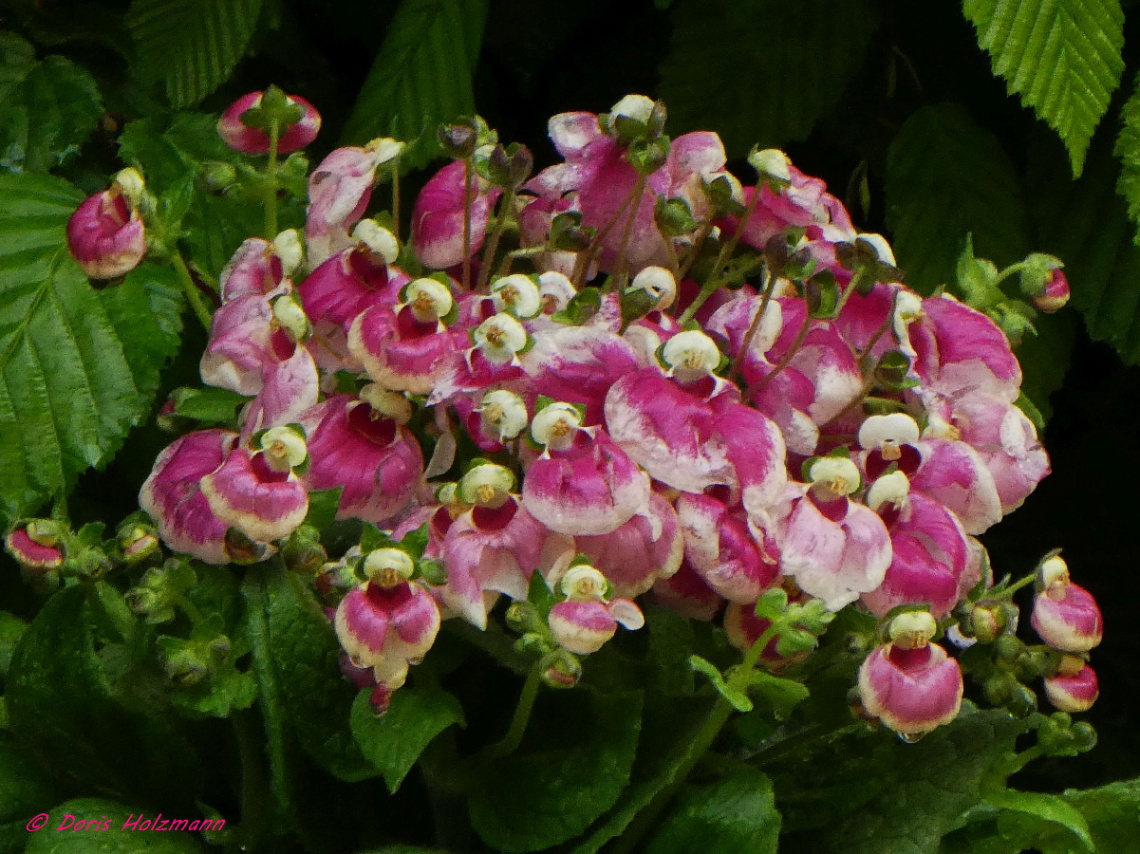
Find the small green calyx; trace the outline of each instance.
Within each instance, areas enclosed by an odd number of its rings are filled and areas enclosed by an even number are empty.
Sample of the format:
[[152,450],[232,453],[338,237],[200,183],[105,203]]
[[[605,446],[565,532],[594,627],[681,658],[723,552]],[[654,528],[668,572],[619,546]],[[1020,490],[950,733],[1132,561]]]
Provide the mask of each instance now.
[[271,133],[275,127],[279,134],[287,128],[299,122],[304,114],[303,108],[292,100],[278,87],[271,85],[263,94],[258,104],[240,115],[240,122],[247,127]]

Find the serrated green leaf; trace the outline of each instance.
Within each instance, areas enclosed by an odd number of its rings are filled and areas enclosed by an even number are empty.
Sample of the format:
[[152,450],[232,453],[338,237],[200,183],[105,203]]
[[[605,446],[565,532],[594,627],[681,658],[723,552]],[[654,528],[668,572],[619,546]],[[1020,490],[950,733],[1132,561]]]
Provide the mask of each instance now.
[[1119,84],[1124,67],[1122,56],[1124,15],[1118,0],[963,0],[963,12],[977,30],[979,46],[991,54],[993,73],[1005,78],[1010,95],[1020,95],[1023,105],[1029,106],[1058,133],[1068,149],[1074,177],[1080,175],[1094,130],[1109,106],[1111,94]]
[[346,143],[361,144],[374,137],[389,136],[409,143],[400,163],[408,169],[421,168],[441,152],[435,135],[438,125],[475,112],[472,77],[478,59],[488,4],[487,0],[404,0],[395,13],[341,137]]
[[718,854],[775,854],[778,844],[781,819],[775,807],[771,780],[761,772],[749,769],[748,773],[740,773],[712,785],[687,787],[671,811],[671,816],[653,837],[646,849],[646,854],[687,854],[698,851],[714,851]]
[[935,854],[944,835],[961,824],[961,816],[981,802],[981,777],[998,758],[1013,750],[1015,740],[1025,727],[1002,710],[979,712],[967,702],[955,722],[939,728],[915,744],[906,744],[886,732],[858,732],[828,741],[813,740],[801,750],[764,769],[774,778],[777,805],[791,834],[784,840],[792,851],[798,844],[821,854]]
[[175,107],[193,106],[227,79],[248,48],[261,11],[262,0],[133,0],[126,19],[137,46],[139,67],[143,76],[163,84],[168,98]]
[[1127,201],[1128,213],[1137,228],[1133,241],[1140,246],[1140,77],[1138,77],[1132,94],[1121,110],[1123,125],[1117,138],[1114,153],[1121,159],[1122,167],[1117,186],[1119,194]]
[[577,691],[539,698],[521,750],[489,765],[479,777],[478,787],[468,797],[473,827],[488,845],[507,854],[539,850],[575,838],[614,804],[629,781],[641,725],[642,695],[638,691],[603,695]]
[[162,366],[178,350],[182,297],[167,272],[150,264],[139,267],[121,283],[96,292],[66,250],[65,224],[83,196],[68,183],[48,175],[0,175],[0,431],[7,439],[0,443],[0,517],[32,512],[47,498],[68,488],[83,469],[104,464],[120,445],[130,427],[141,422],[149,412]]
[[400,688],[393,693],[389,710],[381,717],[375,716],[370,701],[370,690],[362,690],[356,697],[351,710],[351,727],[354,738],[368,760],[381,771],[390,792],[395,792],[429,743],[446,728],[454,724],[466,726],[462,708],[455,696],[439,688]]
[[[156,854],[202,854],[207,850],[192,833],[181,829],[172,831],[168,822],[164,832],[154,833],[154,826],[141,831],[123,827],[142,816],[138,824],[158,818],[158,810],[147,810],[141,806],[130,807],[114,801],[98,798],[77,798],[54,806],[47,811],[51,819],[42,831],[29,834],[26,854],[133,854],[141,850]],[[195,820],[198,816],[178,816],[178,819]],[[74,826],[84,821],[83,830],[77,831]],[[166,815],[161,820],[170,820],[172,816]]]
[[672,11],[673,34],[668,53],[661,66],[661,95],[668,108],[670,132],[714,128],[721,136],[730,157],[746,155],[751,146],[778,147],[790,141],[806,139],[815,124],[837,101],[861,66],[870,40],[878,25],[878,3],[870,0],[836,3],[820,0],[791,3],[769,0],[744,3],[731,0],[681,0]]
[[994,136],[976,125],[965,110],[953,104],[940,104],[919,109],[903,125],[889,148],[885,184],[887,221],[893,233],[893,246],[907,283],[925,295],[953,279],[967,233],[972,233],[976,257],[987,258],[1001,266],[1021,259],[1028,251],[1027,225],[1021,190],[1012,163]]
[[0,41],[0,55],[7,49],[13,50],[13,57],[0,61],[0,100],[5,106],[0,112],[0,168],[12,172],[46,172],[72,158],[94,130],[103,112],[102,100],[94,80],[84,68],[61,56],[48,56],[43,61],[23,64],[27,52],[9,36]]

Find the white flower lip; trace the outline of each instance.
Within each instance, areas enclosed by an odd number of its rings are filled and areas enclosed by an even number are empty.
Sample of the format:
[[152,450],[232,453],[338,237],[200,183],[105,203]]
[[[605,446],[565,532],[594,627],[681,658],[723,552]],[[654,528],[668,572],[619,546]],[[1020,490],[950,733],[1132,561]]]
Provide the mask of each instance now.
[[696,377],[711,373],[720,363],[721,353],[711,338],[699,331],[693,330],[678,333],[667,341],[662,351],[662,357],[669,367],[690,376]]
[[576,294],[576,290],[568,277],[563,273],[556,271],[546,271],[538,277],[540,296],[544,304],[544,310],[552,314],[551,307],[556,311],[564,309],[569,302]]
[[889,243],[883,235],[876,233],[862,233],[858,235],[858,239],[865,241],[873,247],[880,261],[893,266],[898,266],[892,249]]
[[509,361],[527,345],[527,332],[517,319],[506,313],[500,313],[489,318],[479,325],[472,333],[475,344],[490,361],[500,363]]
[[1039,572],[1043,586],[1047,589],[1056,584],[1069,584],[1070,576],[1067,564],[1060,555],[1053,555],[1045,560],[1041,565]]
[[395,159],[401,154],[405,147],[405,143],[388,137],[382,137],[373,139],[364,146],[375,153],[377,158],[377,165],[381,165]]
[[677,291],[676,281],[671,272],[664,268],[657,266],[651,266],[643,269],[634,277],[631,283],[631,287],[643,290],[655,300],[654,308],[663,310],[671,306],[675,300]]
[[525,403],[517,393],[506,390],[495,390],[484,395],[479,410],[483,420],[496,428],[499,434],[500,440],[513,440],[526,428],[528,415]]
[[408,285],[405,293],[407,304],[411,306],[412,312],[416,319],[424,324],[437,320],[450,312],[453,304],[452,296],[447,287],[434,279],[420,278],[413,281]]
[[604,575],[594,567],[587,565],[580,565],[571,568],[565,573],[560,581],[561,590],[568,598],[581,601],[596,600],[603,600],[607,584]]
[[631,94],[624,97],[612,106],[610,113],[614,117],[621,116],[644,123],[648,122],[654,108],[654,101],[646,96],[637,94]]
[[530,318],[538,314],[542,306],[542,298],[538,287],[530,277],[522,274],[513,274],[497,280],[491,287],[491,295],[498,312],[510,311],[518,318]]
[[299,341],[306,338],[310,329],[310,323],[302,307],[294,297],[290,295],[276,298],[271,306],[274,318],[289,334],[294,341]]
[[410,556],[402,550],[393,548],[382,548],[373,551],[366,555],[363,564],[363,571],[368,578],[378,580],[383,586],[391,586],[399,581],[409,579],[414,571],[414,565]]
[[858,468],[850,459],[838,457],[824,457],[814,461],[809,470],[809,476],[813,484],[824,484],[838,495],[849,495],[857,490],[860,482],[860,474]]
[[458,492],[461,499],[465,504],[495,507],[501,506],[516,485],[515,475],[504,466],[493,464],[483,464],[470,469],[459,482]]
[[535,415],[531,425],[531,435],[537,443],[545,446],[558,448],[570,443],[575,430],[581,426],[581,415],[570,403],[556,402],[549,405]]
[[784,181],[790,181],[791,177],[790,168],[790,158],[780,149],[764,149],[752,153],[748,159],[749,164],[759,172],[766,174]]
[[273,240],[273,248],[282,265],[284,276],[290,276],[300,266],[303,256],[303,246],[297,229],[288,229],[279,233]]
[[139,204],[145,190],[145,184],[141,174],[136,169],[129,167],[118,172],[114,178],[114,182],[135,207]]
[[375,383],[369,383],[360,390],[359,397],[373,409],[386,417],[391,418],[401,425],[405,424],[410,420],[413,413],[413,408],[411,403],[404,394],[386,389]]
[[859,428],[858,439],[860,446],[866,450],[877,450],[887,445],[915,444],[919,440],[920,434],[917,422],[910,416],[904,413],[892,413],[885,415],[874,415],[867,418]]
[[261,437],[260,446],[273,467],[292,468],[301,464],[308,454],[305,439],[293,429],[287,426],[279,426],[268,429]]
[[910,485],[909,480],[903,472],[897,471],[879,477],[870,487],[866,496],[866,504],[871,510],[876,510],[884,504],[890,503],[897,506],[903,502],[909,493]]
[[352,232],[352,239],[364,243],[372,252],[381,257],[386,265],[392,265],[396,260],[399,253],[398,241],[391,231],[379,225],[374,219],[364,219],[357,223]]

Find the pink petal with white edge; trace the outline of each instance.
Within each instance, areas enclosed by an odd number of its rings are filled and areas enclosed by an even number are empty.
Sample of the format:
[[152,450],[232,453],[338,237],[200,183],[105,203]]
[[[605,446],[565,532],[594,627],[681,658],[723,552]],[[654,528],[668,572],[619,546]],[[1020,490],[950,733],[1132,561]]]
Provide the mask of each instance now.
[[925,316],[909,326],[910,341],[917,354],[915,368],[921,377],[939,393],[950,395],[963,391],[981,391],[1012,403],[1019,396],[1022,377],[1020,366],[1005,335],[989,317],[949,296],[943,295],[922,300],[922,309]]
[[410,277],[398,268],[386,266],[380,256],[373,254],[365,247],[358,245],[337,253],[316,268],[297,287],[307,317],[315,323],[326,319],[338,325],[350,324],[355,317],[373,304],[396,304],[401,287],[410,281]]
[[1007,514],[1017,509],[1045,476],[1050,473],[1049,457],[1038,439],[1034,425],[1017,406],[997,398],[981,394],[968,394],[955,401],[953,408],[954,424],[959,428],[961,440],[971,445],[977,450],[993,477],[1001,503],[1002,511]]
[[612,386],[605,399],[604,412],[608,433],[628,454],[656,480],[686,492],[701,492],[709,486],[732,483],[735,477],[727,443],[718,430],[712,407],[705,401],[683,389],[655,368],[644,368],[623,377]]
[[443,328],[421,324],[411,319],[406,307],[397,313],[385,306],[374,306],[356,318],[349,331],[348,342],[350,351],[361,363],[374,381],[388,389],[426,395],[431,392],[445,366],[447,355],[466,344],[466,337]]
[[224,541],[228,525],[214,514],[200,488],[202,478],[220,467],[237,439],[237,434],[220,429],[193,432],[178,439],[163,451],[156,460],[152,472],[142,486],[139,496],[140,507],[154,519],[161,538],[172,550],[190,555],[211,564],[221,565],[230,562]]
[[[889,533],[878,516],[863,505],[848,502],[845,516],[837,522],[822,514],[810,496],[794,501],[790,514],[782,522],[778,531],[778,540],[781,551],[781,570],[792,577],[803,591],[823,601],[829,610],[836,611],[856,600],[860,594],[872,591],[882,583],[892,556]],[[789,492],[802,487],[789,485]]]
[[562,327],[550,332],[536,334],[534,346],[521,357],[523,368],[534,381],[534,386],[544,394],[557,400],[587,405],[586,424],[601,423],[603,406],[608,390],[618,379],[642,368],[631,346],[612,332],[592,327]]
[[209,342],[200,362],[200,373],[204,383],[248,396],[256,395],[262,388],[262,367],[268,356],[273,315],[269,301],[262,296],[248,295],[236,298],[219,308],[213,315]]
[[922,457],[922,462],[918,470],[910,479],[911,492],[920,492],[938,501],[955,513],[967,534],[979,535],[1001,519],[1002,515],[1000,498],[992,475],[976,451],[964,442],[939,439],[926,439],[916,445]]
[[1092,668],[1086,662],[1080,671],[1073,675],[1058,674],[1044,679],[1044,684],[1046,696],[1051,705],[1060,710],[1072,714],[1087,711],[1095,702],[1099,694],[1098,680]]
[[785,463],[786,449],[782,433],[774,423],[757,410],[731,400],[727,394],[713,400],[716,428],[726,446],[728,459],[734,469],[728,484],[735,492],[739,490],[740,499],[749,514],[763,514],[783,497],[788,481]]
[[779,573],[779,553],[774,540],[766,536],[762,545],[753,536],[746,518],[740,513],[731,513],[723,503],[705,495],[684,493],[677,500],[677,511],[685,539],[685,554],[690,564],[710,587],[729,601],[754,602],[761,592],[772,585]]
[[333,150],[310,175],[308,185],[309,206],[307,210],[305,232],[309,266],[315,268],[336,253],[352,246],[348,231],[363,215],[370,199],[379,159],[377,151],[359,147],[345,147]]
[[273,357],[262,368],[262,388],[244,415],[243,435],[247,436],[260,429],[298,422],[304,412],[316,404],[319,396],[320,382],[317,367],[311,354],[306,348],[294,345],[294,353],[283,361]]
[[964,688],[961,670],[956,660],[948,656],[942,647],[932,644],[916,649],[907,650],[888,643],[872,651],[860,668],[858,680],[860,696],[867,711],[892,730],[906,736],[920,736],[954,719],[959,711]]
[[554,605],[548,616],[548,624],[556,642],[562,647],[575,654],[583,655],[595,652],[614,636],[618,623],[601,601],[580,601],[568,600]]
[[391,519],[410,505],[423,478],[424,462],[419,444],[410,432],[390,418],[374,417],[372,408],[345,395],[335,395],[307,415],[306,422],[310,424],[308,447],[312,465],[302,478],[307,488],[317,490],[343,487],[337,518],[360,518],[378,525]]
[[230,453],[220,467],[201,479],[201,489],[214,513],[223,523],[236,528],[252,540],[265,543],[287,537],[303,522],[308,510],[308,495],[300,480],[291,471],[278,472],[269,468],[262,453],[252,454],[244,448],[237,448]]
[[568,112],[552,116],[548,122],[548,134],[558,153],[568,160],[572,160],[583,153],[587,146],[603,136],[596,114],[585,112]]
[[603,430],[593,427],[593,436],[581,429],[570,448],[548,452],[530,465],[523,486],[523,503],[530,514],[551,530],[568,535],[598,535],[611,533],[637,514],[648,512],[650,489],[649,478]]
[[1071,653],[1085,653],[1099,645],[1103,636],[1103,617],[1094,597],[1084,588],[1070,582],[1056,590],[1048,589],[1037,594],[1034,602],[1031,623],[1038,635],[1052,648]]
[[[592,565],[602,573],[613,586],[615,595],[630,598],[638,596],[650,589],[657,580],[673,575],[680,566],[684,549],[684,542],[674,509],[662,496],[655,493],[650,497],[649,514],[638,514],[610,533],[596,536],[575,536],[575,553],[586,554]],[[549,578],[552,583],[558,579]]]
[[262,238],[253,237],[245,239],[223,269],[219,279],[220,298],[223,304],[242,296],[264,296],[281,285],[283,276],[283,268],[271,242]]
[[455,161],[441,168],[425,185],[418,196],[412,213],[411,238],[415,254],[426,267],[442,270],[463,263],[465,250],[463,239],[465,217],[469,223],[469,243],[466,248],[467,256],[475,255],[482,246],[491,212],[502,191],[488,182],[473,171],[470,178],[472,202],[469,215],[465,215],[466,201],[466,169],[464,161]]
[[112,279],[126,274],[136,267],[146,255],[146,242],[144,224],[137,211],[129,205],[116,184],[112,188],[87,198],[71,216],[66,229],[68,250],[87,276],[94,279]]

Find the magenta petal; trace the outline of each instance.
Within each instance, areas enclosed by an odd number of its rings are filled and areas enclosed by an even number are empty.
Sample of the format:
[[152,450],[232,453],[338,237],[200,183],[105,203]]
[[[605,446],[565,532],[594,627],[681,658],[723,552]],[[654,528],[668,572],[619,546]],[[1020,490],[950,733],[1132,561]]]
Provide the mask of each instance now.
[[317,367],[310,352],[302,347],[296,347],[292,356],[282,361],[272,357],[262,367],[262,387],[246,414],[244,432],[250,434],[256,430],[285,424],[298,422],[302,414],[317,403],[320,389]]
[[201,377],[204,383],[249,396],[257,394],[263,386],[262,367],[270,357],[270,346],[272,307],[264,296],[251,294],[238,297],[225,304],[214,313],[209,342],[200,362]]
[[1041,480],[1050,472],[1049,459],[1037,436],[1035,427],[1018,407],[1001,399],[982,394],[967,394],[955,401],[953,408],[954,423],[960,430],[960,438],[977,450],[993,477],[1004,513],[1009,513],[1018,508]]
[[369,596],[389,609],[393,635],[388,638],[393,651],[412,661],[422,658],[433,644],[440,625],[440,614],[435,601],[425,589],[417,584],[404,584],[390,590],[369,583]]
[[345,147],[332,151],[310,175],[308,186],[309,202],[305,230],[309,264],[314,267],[321,264],[332,255],[351,246],[348,231],[362,217],[370,198],[379,158],[377,152],[369,148]]
[[916,368],[922,378],[938,392],[949,396],[961,391],[980,391],[1012,402],[1017,398],[1022,378],[1020,366],[1005,335],[989,317],[949,296],[923,299],[922,307],[925,317],[910,326],[910,341],[917,354]]
[[269,542],[287,537],[303,522],[308,510],[308,495],[300,481],[292,472],[284,473],[274,472],[266,466],[263,456],[238,448],[231,452],[219,468],[201,479],[201,489],[215,515],[226,524],[236,528],[252,540],[259,542]]
[[386,266],[379,257],[356,246],[340,252],[319,265],[297,288],[307,316],[315,323],[324,320],[340,325],[348,324],[373,303],[395,305],[400,289],[411,279],[400,270]]
[[679,614],[688,618],[708,621],[713,619],[724,603],[724,599],[707,585],[701,576],[695,571],[687,560],[683,560],[677,572],[668,578],[659,580],[654,586],[652,593],[654,600]]
[[918,442],[922,463],[910,480],[911,492],[920,492],[938,501],[955,513],[967,533],[976,535],[982,533],[1002,518],[1001,503],[993,477],[975,450],[966,443],[952,440],[930,439]]
[[178,439],[160,454],[139,493],[139,506],[155,520],[161,538],[172,550],[185,553],[211,564],[227,564],[229,560],[224,541],[228,525],[215,515],[200,488],[202,478],[220,467],[238,436],[230,431],[215,429],[190,433]]
[[636,514],[621,526],[607,534],[575,537],[575,551],[586,555],[592,565],[602,573],[613,586],[615,596],[633,598],[649,590],[659,578],[667,578],[675,573],[681,564],[684,542],[673,507],[662,497],[655,493],[650,497],[649,514]]
[[534,347],[521,357],[522,365],[541,393],[556,400],[586,405],[586,424],[601,423],[604,402],[610,387],[620,378],[637,370],[641,367],[630,345],[611,332],[593,327],[564,327],[557,330],[536,334]]
[[282,282],[283,268],[271,242],[262,238],[253,237],[245,239],[223,269],[219,279],[220,300],[225,303],[242,296],[264,296],[279,286]]
[[1086,662],[1080,671],[1073,675],[1059,674],[1045,678],[1044,682],[1047,699],[1057,709],[1071,714],[1087,711],[1095,702],[1099,693],[1098,681],[1095,672]]
[[[441,169],[427,182],[417,198],[412,217],[412,242],[416,255],[425,266],[435,269],[446,269],[462,263],[464,259],[463,233],[464,229],[466,190],[466,167],[464,161],[454,161]],[[482,246],[491,212],[501,193],[501,189],[492,185],[473,171],[470,177],[472,202],[469,217],[469,244],[466,248],[469,256],[475,254]]]
[[908,651],[890,644],[873,649],[859,670],[859,691],[865,708],[872,715],[879,718],[885,726],[903,735],[919,736],[953,720],[959,711],[964,688],[961,670],[956,660],[949,658],[942,647],[934,644]]
[[337,608],[335,622],[338,638],[353,662],[361,666],[372,666],[383,651],[388,638],[390,619],[387,609],[377,607],[368,594],[366,585],[351,588]]
[[1068,583],[1060,591],[1046,590],[1036,595],[1031,620],[1032,626],[1045,643],[1055,649],[1072,653],[1084,653],[1096,647],[1103,638],[1103,620],[1101,612],[1094,598],[1088,591],[1076,584]]
[[[269,152],[271,143],[270,136],[265,130],[247,126],[241,122],[241,116],[248,110],[261,105],[263,92],[251,92],[237,100],[224,111],[218,122],[218,133],[229,148],[248,154],[265,154]],[[285,154],[307,146],[315,139],[321,125],[321,117],[313,105],[300,96],[290,95],[287,100],[302,109],[300,120],[283,129],[278,142],[278,153]]]
[[589,654],[595,652],[615,635],[617,622],[603,603],[598,601],[580,601],[568,600],[554,605],[548,616],[548,623],[555,640],[564,648],[575,654]]
[[348,344],[351,352],[361,362],[371,378],[385,388],[419,394],[429,394],[436,383],[446,363],[446,356],[461,345],[458,337],[442,327],[429,333],[406,337],[401,334],[399,316],[386,306],[374,306],[356,318],[349,331]]
[[87,198],[71,216],[67,225],[67,239],[69,251],[88,277],[95,279],[111,279],[124,275],[138,265],[146,254],[145,225],[116,187]]

